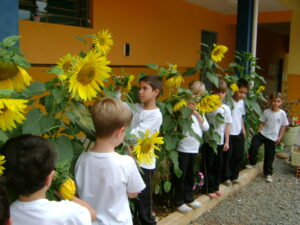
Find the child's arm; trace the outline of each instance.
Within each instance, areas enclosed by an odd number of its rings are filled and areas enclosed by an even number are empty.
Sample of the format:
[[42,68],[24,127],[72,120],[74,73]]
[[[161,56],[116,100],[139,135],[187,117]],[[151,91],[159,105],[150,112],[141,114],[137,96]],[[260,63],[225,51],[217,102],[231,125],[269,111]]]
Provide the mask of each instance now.
[[129,198],[134,198],[140,193],[138,192],[136,193],[127,193]]
[[75,202],[78,204],[88,209],[90,213],[91,217],[91,220],[94,221],[96,220],[96,211],[86,202],[74,196],[72,199],[69,200]]
[[242,118],[242,134],[244,138],[246,135],[246,133],[244,121]]
[[226,123],[225,128],[225,134],[224,139],[225,137],[225,142],[223,147],[223,151],[228,151],[229,147],[229,139],[230,127],[230,123]]
[[195,115],[199,123],[202,130],[203,131],[207,131],[209,129],[209,125],[204,115],[202,116],[195,110],[193,110],[193,115]]
[[265,124],[264,122],[261,122],[258,129],[258,132],[260,132],[263,128]]
[[279,133],[278,139],[275,141],[275,144],[278,144],[281,140],[283,136],[287,126],[281,126]]

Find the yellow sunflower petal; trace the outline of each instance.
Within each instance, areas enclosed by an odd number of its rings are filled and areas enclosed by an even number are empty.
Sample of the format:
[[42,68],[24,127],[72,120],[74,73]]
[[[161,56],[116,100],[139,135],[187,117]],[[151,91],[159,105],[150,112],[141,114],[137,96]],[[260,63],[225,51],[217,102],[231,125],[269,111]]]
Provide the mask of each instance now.
[[216,95],[206,95],[208,96],[204,96],[197,105],[198,110],[202,113],[208,113],[214,111],[223,104],[222,103],[220,96]]
[[235,83],[234,83],[230,85],[231,90],[234,92],[240,91],[239,90],[239,88],[237,84]]
[[211,57],[214,62],[219,62],[224,58],[224,54],[228,51],[228,48],[226,46],[222,45],[215,45],[214,43],[214,48],[212,52],[211,53]]
[[96,48],[101,54],[106,55],[110,50],[113,44],[112,36],[108,29],[100,31],[99,31],[92,40],[92,41]]

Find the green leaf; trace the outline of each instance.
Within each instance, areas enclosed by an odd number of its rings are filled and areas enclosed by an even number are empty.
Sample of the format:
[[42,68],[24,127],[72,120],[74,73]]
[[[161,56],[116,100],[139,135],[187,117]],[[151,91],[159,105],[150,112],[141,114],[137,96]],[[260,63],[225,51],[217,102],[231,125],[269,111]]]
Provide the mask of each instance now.
[[0,128],[0,148],[9,138],[5,132],[3,132]]
[[50,116],[44,115],[43,116],[41,119],[39,124],[41,129],[41,133],[46,133],[53,129],[54,128],[58,129],[62,126],[59,125],[61,125],[60,121],[57,120]]
[[190,67],[186,69],[186,71],[181,75],[185,76],[189,76],[194,75],[197,71],[194,67]]
[[164,138],[165,145],[166,149],[170,151],[171,150],[175,150],[177,146],[178,141],[178,137],[171,135],[166,135]]
[[160,190],[160,185],[158,183],[155,187],[155,194],[159,194]]
[[181,111],[184,119],[185,118],[189,118],[191,115],[192,111],[188,106],[187,108],[186,106],[181,109]]
[[75,39],[82,41],[86,44],[87,44],[87,40],[84,38],[80,36],[75,36]]
[[28,86],[26,90],[30,91],[31,93],[31,95],[39,95],[46,91],[45,84],[41,82],[32,82],[29,87]]
[[31,67],[30,63],[22,56],[18,55],[14,55],[12,59],[14,63],[22,67],[26,68]]
[[206,71],[206,76],[209,81],[217,87],[218,87],[219,80],[217,75],[215,73],[207,72]]
[[62,68],[56,66],[52,67],[50,70],[46,70],[42,72],[47,72],[48,73],[60,75],[60,74],[64,74],[64,72]]
[[167,110],[168,110],[169,114],[173,114],[173,108],[172,104],[168,103],[166,106]]
[[73,155],[73,149],[71,141],[67,136],[61,136],[54,138],[50,138],[49,141],[56,151],[57,153],[57,163],[65,160],[69,160],[72,159]]
[[37,135],[41,134],[41,129],[42,131],[41,124],[42,123],[40,123],[43,117],[43,115],[39,108],[36,108],[27,113],[25,123],[24,121],[23,128],[23,133],[26,134],[30,134]]
[[13,36],[9,36],[3,39],[2,43],[3,47],[8,48],[9,48],[13,46],[19,41],[20,37],[21,36],[15,35],[11,35]]
[[171,189],[171,187],[172,185],[170,181],[165,181],[164,184],[164,190],[167,194]]
[[152,69],[157,70],[158,70],[159,66],[156,64],[148,64],[145,66],[147,66]]
[[15,93],[16,92],[10,89],[1,89],[0,92],[0,98],[7,98],[11,96],[11,95]]
[[66,98],[65,96],[68,91],[67,89],[60,87],[55,87],[57,88],[53,89],[52,94],[54,99],[58,104],[64,101]]
[[182,172],[179,167],[178,156],[178,152],[176,151],[171,151],[169,155],[169,157],[173,163],[174,167],[174,172],[177,177],[180,177],[182,173]]

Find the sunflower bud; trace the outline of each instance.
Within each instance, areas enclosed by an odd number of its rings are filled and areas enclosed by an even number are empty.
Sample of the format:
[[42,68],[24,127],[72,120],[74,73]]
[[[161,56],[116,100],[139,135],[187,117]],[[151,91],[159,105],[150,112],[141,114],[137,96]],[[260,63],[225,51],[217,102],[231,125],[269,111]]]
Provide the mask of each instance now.
[[76,190],[75,184],[73,180],[74,179],[69,178],[63,183],[62,184],[59,189],[59,192],[63,198],[69,200],[73,198],[75,194]]

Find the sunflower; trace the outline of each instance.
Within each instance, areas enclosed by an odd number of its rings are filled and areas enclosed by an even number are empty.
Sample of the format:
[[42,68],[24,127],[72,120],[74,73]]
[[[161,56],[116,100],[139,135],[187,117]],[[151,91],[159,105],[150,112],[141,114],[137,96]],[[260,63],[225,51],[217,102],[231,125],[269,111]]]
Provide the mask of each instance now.
[[216,95],[208,95],[204,97],[203,97],[197,105],[198,106],[196,106],[201,113],[208,113],[214,111],[219,107],[222,105],[222,100],[221,102],[220,96]]
[[239,88],[237,84],[235,83],[234,83],[230,85],[231,90],[234,92],[240,91],[239,90]]
[[265,86],[259,86],[256,92],[259,93],[265,90],[266,89]]
[[103,87],[105,79],[110,78],[109,72],[111,72],[111,68],[107,66],[110,63],[105,56],[101,56],[101,54],[95,50],[91,50],[87,55],[76,64],[75,68],[70,80],[69,93],[70,91],[73,98],[79,98],[85,100],[91,100],[92,98],[97,96],[97,91],[100,91],[100,86]]
[[6,161],[5,158],[5,156],[1,155],[0,156],[0,175],[2,175],[4,170],[5,170],[5,167],[3,166]]
[[9,130],[13,130],[11,129],[16,128],[16,123],[22,123],[25,119],[24,114],[23,116],[24,109],[28,106],[25,104],[29,101],[28,100],[18,99],[0,99],[0,129],[4,131]]
[[181,110],[182,107],[187,106],[187,104],[186,100],[182,99],[176,103],[173,108],[174,113],[175,112]]
[[107,54],[111,48],[113,44],[112,36],[107,29],[105,30],[99,31],[92,39],[92,41],[98,51],[100,51],[101,54],[106,55],[108,55]]
[[228,48],[226,46],[222,45],[218,45],[214,44],[214,46],[213,44],[214,48],[212,52],[211,53],[211,57],[214,62],[219,62],[223,59],[224,55],[228,50]]
[[160,148],[157,147],[156,144],[164,144],[163,137],[158,137],[159,133],[159,131],[156,132],[150,136],[150,131],[151,130],[147,129],[143,138],[138,138],[138,142],[136,146],[134,147],[133,152],[134,153],[136,154],[138,162],[141,164],[142,163],[149,164],[153,162],[153,156],[159,158],[155,155],[154,150],[155,149],[156,149],[160,151]]
[[176,75],[172,77],[168,79],[167,78],[166,85],[169,88],[176,88],[180,87],[181,83],[185,82],[184,81],[183,77],[180,75]]
[[0,89],[11,89],[17,91],[21,91],[25,89],[30,83],[32,79],[30,75],[28,74],[26,70],[19,66],[13,63],[9,62],[2,62],[1,60],[0,65]]
[[76,191],[76,188],[74,180],[70,178],[69,178],[63,183],[62,183],[59,189],[59,192],[63,198],[68,200],[72,199],[75,195]]
[[57,63],[57,67],[60,68],[61,68],[65,75],[70,75],[70,74],[74,69],[75,64],[81,59],[77,56],[73,56],[70,54],[68,54],[61,58],[60,58],[58,62]]
[[131,84],[135,77],[134,75],[129,75],[127,85],[127,90],[130,91],[131,89]]

